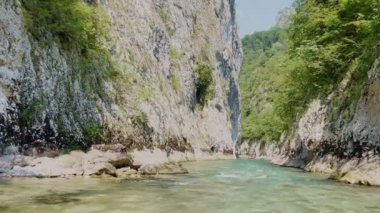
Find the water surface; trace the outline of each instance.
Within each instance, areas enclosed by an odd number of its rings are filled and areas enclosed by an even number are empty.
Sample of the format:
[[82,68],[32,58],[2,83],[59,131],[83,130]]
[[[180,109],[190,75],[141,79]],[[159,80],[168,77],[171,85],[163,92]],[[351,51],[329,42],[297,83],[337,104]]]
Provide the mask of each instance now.
[[179,212],[183,213],[192,212],[300,212],[380,212],[380,188],[375,188],[344,185],[314,174],[306,173],[296,169],[278,167],[262,161],[240,160],[231,160],[229,161],[209,161],[185,163],[185,167],[189,169],[190,174],[178,176],[162,176],[139,180],[96,179],[92,178],[57,179],[0,179],[0,212],[103,212]]

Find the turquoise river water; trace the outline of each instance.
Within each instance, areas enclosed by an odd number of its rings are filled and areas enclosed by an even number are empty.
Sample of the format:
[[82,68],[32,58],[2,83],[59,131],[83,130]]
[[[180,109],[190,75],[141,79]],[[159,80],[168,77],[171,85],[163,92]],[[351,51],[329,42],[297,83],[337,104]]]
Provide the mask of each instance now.
[[344,185],[310,173],[305,173],[300,170],[275,166],[263,161],[241,160],[230,160],[226,161],[209,161],[184,163],[184,166],[189,170],[190,174],[177,176],[159,176],[136,180],[119,180],[108,178],[36,179],[0,179],[0,212],[72,212],[76,213],[95,212],[159,212],[182,212],[229,212],[233,213],[254,212],[335,212],[380,212],[380,188]]

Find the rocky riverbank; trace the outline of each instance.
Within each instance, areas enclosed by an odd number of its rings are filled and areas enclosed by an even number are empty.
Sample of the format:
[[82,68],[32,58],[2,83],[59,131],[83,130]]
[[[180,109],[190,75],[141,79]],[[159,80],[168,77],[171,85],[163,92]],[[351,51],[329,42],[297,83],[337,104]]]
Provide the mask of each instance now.
[[331,154],[320,157],[316,156],[304,147],[293,144],[277,144],[261,143],[257,142],[250,145],[246,142],[241,146],[240,155],[239,157],[244,158],[266,160],[274,164],[282,166],[299,168],[309,172],[322,173],[328,176],[332,179],[349,184],[355,184],[373,186],[380,186],[380,160],[379,156],[371,155],[371,153],[367,153],[361,158],[356,157],[354,158],[339,158]]
[[27,177],[50,178],[80,176],[101,176],[105,175],[115,177],[123,178],[130,177],[135,178],[144,175],[169,174],[184,174],[189,172],[181,166],[181,161],[199,160],[234,159],[233,153],[214,152],[210,151],[178,152],[177,151],[167,152],[159,149],[145,150],[135,150],[131,152],[122,152],[122,145],[119,144],[112,149],[104,150],[104,146],[93,146],[90,151],[86,152],[80,151],[72,151],[67,154],[57,156],[53,156],[33,157],[12,153],[11,147],[8,154],[0,157],[0,177]]

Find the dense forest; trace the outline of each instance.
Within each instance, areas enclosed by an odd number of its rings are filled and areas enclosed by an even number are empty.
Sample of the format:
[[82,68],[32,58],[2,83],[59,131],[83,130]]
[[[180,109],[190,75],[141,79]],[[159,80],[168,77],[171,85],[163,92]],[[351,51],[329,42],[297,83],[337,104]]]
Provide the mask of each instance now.
[[380,28],[380,1],[376,0],[296,0],[293,6],[293,11],[288,25],[278,25],[267,31],[254,33],[243,38],[243,48],[245,56],[240,78],[240,82],[242,93],[242,138],[246,140],[273,141],[278,141],[283,133],[289,132],[310,103],[317,98],[325,101],[332,92],[336,95],[333,101],[333,111],[330,116],[332,121],[338,118],[347,123],[352,119],[356,104],[365,85],[368,72],[379,54]]

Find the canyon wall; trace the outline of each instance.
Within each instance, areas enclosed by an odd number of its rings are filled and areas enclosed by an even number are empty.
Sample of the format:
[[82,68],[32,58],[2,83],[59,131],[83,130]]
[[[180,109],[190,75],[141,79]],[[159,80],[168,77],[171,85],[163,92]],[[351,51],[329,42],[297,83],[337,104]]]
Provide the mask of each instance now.
[[[95,144],[120,145],[123,150],[159,148],[163,150],[186,151],[196,152],[200,150],[215,148],[231,153],[240,136],[240,104],[237,77],[239,73],[242,57],[235,17],[234,0],[96,0],[86,1],[87,6],[99,8],[108,19],[107,38],[103,45],[111,54],[111,61],[116,74],[107,77],[100,73],[100,63],[85,72],[81,68],[80,54],[75,47],[66,48],[56,40],[53,35],[41,26],[42,36],[37,37],[30,32],[22,1],[16,0],[2,0],[0,4],[0,154],[20,153],[36,156],[46,153],[67,151],[79,149],[87,149]],[[202,103],[197,85],[199,67],[209,68],[213,80],[211,84],[212,91],[206,102]],[[33,28],[39,30],[34,22]]]

